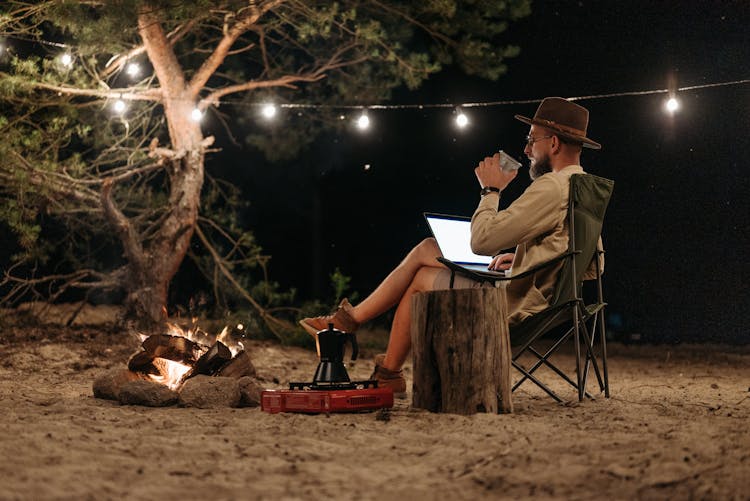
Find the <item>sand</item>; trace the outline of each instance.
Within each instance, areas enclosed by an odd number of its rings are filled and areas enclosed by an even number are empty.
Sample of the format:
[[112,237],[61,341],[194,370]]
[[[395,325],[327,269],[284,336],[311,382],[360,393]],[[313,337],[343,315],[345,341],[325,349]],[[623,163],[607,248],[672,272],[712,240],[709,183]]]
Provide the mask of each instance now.
[[[0,499],[144,499],[472,499],[481,498],[604,499],[749,499],[750,451],[750,377],[748,348],[712,346],[642,346],[610,345],[610,372],[612,396],[578,403],[572,391],[564,390],[571,401],[561,406],[530,387],[514,393],[515,414],[458,416],[411,409],[409,396],[388,412],[325,415],[269,414],[255,408],[190,409],[125,406],[92,397],[92,380],[107,370],[123,366],[137,344],[116,333],[80,327],[72,329],[46,327],[33,329],[6,328],[0,336],[0,418],[4,428],[0,442]],[[317,361],[313,351],[264,341],[249,341],[247,349],[268,389],[284,387],[288,381],[311,380]],[[352,378],[365,379],[373,367],[368,359],[349,367]]]

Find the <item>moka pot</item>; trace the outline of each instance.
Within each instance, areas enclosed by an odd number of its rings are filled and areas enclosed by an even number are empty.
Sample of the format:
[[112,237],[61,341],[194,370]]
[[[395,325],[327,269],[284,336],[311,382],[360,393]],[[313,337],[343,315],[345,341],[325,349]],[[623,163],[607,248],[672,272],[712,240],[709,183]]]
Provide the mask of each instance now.
[[332,323],[329,323],[327,330],[322,330],[317,332],[318,341],[320,349],[320,360],[313,379],[313,384],[349,383],[350,380],[343,362],[345,345],[347,341],[350,341],[352,346],[352,353],[351,360],[356,360],[358,353],[358,346],[355,334],[342,331],[334,328]]

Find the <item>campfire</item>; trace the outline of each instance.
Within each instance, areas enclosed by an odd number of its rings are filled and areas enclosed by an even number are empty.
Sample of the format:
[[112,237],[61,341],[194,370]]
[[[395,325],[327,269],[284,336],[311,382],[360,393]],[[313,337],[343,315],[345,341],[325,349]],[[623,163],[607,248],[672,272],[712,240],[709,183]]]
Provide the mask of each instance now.
[[[122,403],[156,406],[169,405],[179,402],[186,405],[198,405],[215,398],[208,394],[227,395],[226,404],[232,406],[257,404],[260,388],[255,380],[256,371],[241,342],[233,338],[226,326],[218,336],[211,335],[197,328],[183,329],[176,325],[169,325],[166,334],[141,335],[141,350],[130,357],[126,370],[117,370],[99,377],[94,383],[94,393],[97,397],[118,400]],[[193,398],[193,403],[186,401],[186,395],[197,392],[198,396]],[[243,330],[240,324],[237,330]]]
[[210,335],[197,328],[186,330],[170,323],[168,333],[148,336],[141,335],[142,350],[131,357],[128,363],[128,370],[148,376],[151,380],[177,391],[187,379],[197,375],[221,376],[254,375],[255,371],[242,343],[231,338],[227,326],[213,341]]

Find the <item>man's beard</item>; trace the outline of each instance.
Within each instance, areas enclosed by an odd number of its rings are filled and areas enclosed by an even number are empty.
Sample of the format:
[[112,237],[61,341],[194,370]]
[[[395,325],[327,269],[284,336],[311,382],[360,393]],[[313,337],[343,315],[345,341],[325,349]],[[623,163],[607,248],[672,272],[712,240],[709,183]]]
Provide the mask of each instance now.
[[552,172],[552,169],[549,155],[545,154],[543,157],[536,159],[532,159],[530,163],[529,174],[531,179],[534,180],[538,178],[547,173]]

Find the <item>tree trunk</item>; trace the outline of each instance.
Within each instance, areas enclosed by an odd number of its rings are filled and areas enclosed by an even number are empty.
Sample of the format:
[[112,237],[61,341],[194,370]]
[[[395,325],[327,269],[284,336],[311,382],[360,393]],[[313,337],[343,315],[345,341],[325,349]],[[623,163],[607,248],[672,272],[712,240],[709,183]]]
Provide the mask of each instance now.
[[501,288],[477,288],[433,291],[415,294],[412,303],[412,319],[411,332],[414,363],[414,380],[413,406],[436,412],[467,414],[479,412],[512,412],[510,375],[511,353],[507,323],[505,290]]
[[105,184],[101,190],[105,213],[119,235],[124,247],[128,271],[124,284],[127,293],[126,314],[140,329],[152,329],[164,323],[167,315],[166,305],[169,285],[186,254],[197,222],[201,190],[204,178],[204,140],[200,124],[190,118],[198,97],[186,86],[184,76],[161,25],[160,10],[145,3],[139,15],[139,32],[160,84],[165,115],[169,133],[171,153],[163,158],[169,181],[169,197],[165,209],[165,216],[159,222],[158,230],[148,237],[138,233],[134,225],[115,205],[110,196],[111,184]]

